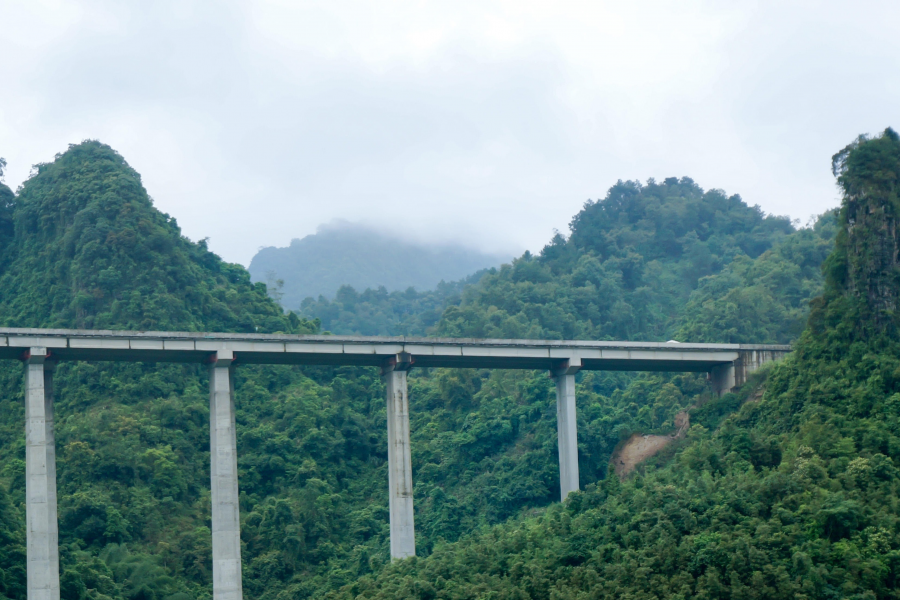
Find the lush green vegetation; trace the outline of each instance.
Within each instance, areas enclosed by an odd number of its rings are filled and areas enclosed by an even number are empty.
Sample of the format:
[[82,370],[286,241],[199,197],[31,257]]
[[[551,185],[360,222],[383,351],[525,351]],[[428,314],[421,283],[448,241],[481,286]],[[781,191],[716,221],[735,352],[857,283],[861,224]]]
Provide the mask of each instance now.
[[[752,529],[734,527],[731,491],[753,506],[782,501],[777,486],[758,482],[810,454],[788,445],[789,433],[769,431],[769,399],[741,409],[741,397],[712,400],[701,376],[586,373],[579,378],[579,435],[582,484],[592,490],[559,507],[554,394],[547,374],[451,370],[414,372],[410,385],[418,560],[388,565],[384,390],[375,369],[242,367],[237,370],[237,416],[246,596],[261,599],[342,596],[539,598],[616,586],[639,597],[626,550],[649,582],[682,565],[661,550],[687,557],[696,546],[671,544],[702,529],[710,561],[695,568],[698,578],[719,569],[733,548],[752,548],[768,525],[778,544],[787,543],[769,521]],[[432,293],[345,290],[333,301],[307,302],[303,313],[336,332],[548,337],[785,341],[795,336],[823,282],[820,267],[835,234],[835,215],[827,215],[813,228],[800,230],[718,191],[705,192],[687,178],[659,183],[620,183],[574,218],[570,237],[557,236],[538,256],[528,255],[464,284],[447,284]],[[203,370],[195,366],[60,364],[57,375],[57,429],[62,577],[64,599],[178,600],[210,596],[207,387]],[[136,174],[112,149],[87,141],[42,166],[15,196],[0,185],[1,322],[6,325],[311,333],[318,323],[282,312],[261,283],[181,236],[174,220],[154,209]],[[0,372],[0,596],[24,599],[24,441],[20,366],[6,365]],[[606,474],[614,447],[634,432],[671,432],[675,412],[692,407],[697,427],[675,461],[622,484]],[[798,530],[806,533],[812,523],[790,503]],[[672,531],[659,511],[670,511],[685,521]],[[823,461],[841,458],[804,441]],[[842,472],[833,471],[828,490],[842,481]],[[717,571],[718,581],[731,586],[730,573]]]
[[375,335],[424,335],[433,330],[447,306],[458,304],[463,289],[478,282],[485,271],[480,271],[460,281],[448,283],[442,281],[432,290],[420,292],[412,288],[402,291],[389,292],[382,286],[376,289],[369,288],[360,293],[348,285],[341,286],[332,301],[320,295],[317,301],[308,296],[300,305],[299,313],[311,320],[318,319],[323,330],[338,334]]
[[423,293],[434,289],[442,282],[460,280],[481,269],[493,267],[508,259],[508,255],[487,254],[457,245],[430,245],[409,241],[356,224],[338,222],[320,227],[316,234],[293,240],[287,248],[268,247],[260,249],[250,263],[249,270],[254,281],[269,283],[271,290],[284,307],[296,310],[307,297],[321,302],[333,299],[340,288],[347,285],[360,289],[383,287],[390,292],[401,292],[412,287]]
[[800,230],[781,239],[755,260],[743,255],[738,256],[718,274],[701,279],[698,287],[691,295],[679,318],[675,337],[680,340],[732,343],[787,343],[797,338],[805,325],[810,301],[821,293],[823,280],[821,268],[825,258],[831,251],[836,228],[834,211],[824,214],[811,228]]
[[127,167],[123,159],[99,144],[83,144],[58,157],[54,163],[36,165],[37,173],[14,199],[7,195],[2,208],[11,213],[12,239],[3,258],[0,303],[0,323],[18,326],[72,326],[103,329],[112,328],[154,330],[307,331],[296,319],[288,319],[266,297],[265,285],[252,284],[244,268],[224,262],[206,249],[205,243],[195,244],[183,237],[174,219],[154,209],[137,173]]
[[589,202],[572,220],[570,237],[557,236],[536,256],[526,254],[483,279],[481,284],[465,291],[461,305],[445,311],[438,328],[442,334],[465,337],[579,339],[668,339],[674,334],[681,309],[702,278],[718,273],[739,255],[755,259],[794,230],[788,219],[764,215],[757,207],[749,207],[737,196],[727,196],[719,190],[704,191],[689,178],[670,178],[660,183],[618,182],[601,202]]
[[[525,517],[479,532],[458,543],[438,546],[428,558],[395,564],[332,595],[336,598],[794,598],[897,598],[900,594],[900,349],[896,303],[900,290],[897,261],[900,243],[895,225],[900,217],[900,138],[890,129],[877,139],[860,139],[835,157],[836,172],[845,194],[836,246],[827,263],[827,288],[817,301],[794,355],[740,392],[694,410],[698,423],[673,458],[624,483],[612,477],[533,518]],[[743,403],[749,393],[764,385],[763,399]],[[715,404],[741,408],[723,419]]]

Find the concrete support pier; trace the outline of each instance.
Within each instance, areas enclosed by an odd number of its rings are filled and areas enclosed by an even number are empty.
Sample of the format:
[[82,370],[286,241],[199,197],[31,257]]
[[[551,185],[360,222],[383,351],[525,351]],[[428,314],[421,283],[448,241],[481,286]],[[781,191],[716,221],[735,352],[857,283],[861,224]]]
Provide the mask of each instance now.
[[717,366],[712,369],[709,374],[709,380],[715,394],[720,397],[729,392],[736,386],[736,368],[734,363],[729,363],[723,365]]
[[389,487],[390,534],[390,550],[392,559],[402,559],[415,555],[414,517],[410,443],[409,408],[407,388],[407,379],[408,371],[412,364],[412,357],[406,353],[401,353],[388,361],[383,368],[382,376],[386,386],[387,407],[388,459]]
[[242,576],[239,511],[239,502],[233,384],[233,367],[234,355],[232,351],[218,351],[211,356],[209,369],[210,397],[211,513],[213,578],[213,600],[242,600]]
[[579,490],[579,468],[578,461],[575,376],[582,366],[580,359],[569,359],[562,362],[553,369],[551,373],[556,382],[558,433],[558,440],[561,500],[564,501],[570,492]]
[[52,366],[47,348],[34,347],[24,353],[25,367],[26,454],[26,513],[27,535],[27,600],[60,600],[55,443],[52,389]]

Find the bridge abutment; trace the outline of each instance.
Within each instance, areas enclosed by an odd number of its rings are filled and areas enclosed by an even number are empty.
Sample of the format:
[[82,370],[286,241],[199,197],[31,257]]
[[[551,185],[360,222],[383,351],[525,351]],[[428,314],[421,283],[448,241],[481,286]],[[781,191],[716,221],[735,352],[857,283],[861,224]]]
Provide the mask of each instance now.
[[715,393],[719,396],[735,390],[745,384],[751,374],[759,369],[765,364],[784,358],[789,352],[785,350],[755,349],[742,350],[738,351],[738,356],[735,361],[713,367],[709,373],[709,379]]

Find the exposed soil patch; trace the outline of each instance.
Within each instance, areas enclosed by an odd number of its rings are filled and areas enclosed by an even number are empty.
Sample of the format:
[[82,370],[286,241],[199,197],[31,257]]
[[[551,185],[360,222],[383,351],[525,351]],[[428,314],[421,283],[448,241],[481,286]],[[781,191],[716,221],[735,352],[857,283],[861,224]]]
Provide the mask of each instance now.
[[638,433],[633,434],[612,456],[612,461],[615,471],[619,478],[623,478],[629,474],[642,462],[655,455],[671,443],[682,438],[689,427],[689,415],[687,411],[681,411],[675,417],[676,432],[671,435],[645,435]]

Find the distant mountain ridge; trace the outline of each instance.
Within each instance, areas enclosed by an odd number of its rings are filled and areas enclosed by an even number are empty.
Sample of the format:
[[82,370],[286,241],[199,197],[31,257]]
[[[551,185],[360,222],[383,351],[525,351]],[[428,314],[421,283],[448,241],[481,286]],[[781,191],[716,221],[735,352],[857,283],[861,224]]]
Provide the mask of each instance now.
[[442,281],[456,281],[484,268],[495,267],[512,258],[508,255],[489,254],[454,244],[432,246],[398,239],[361,225],[340,221],[319,228],[316,234],[293,240],[288,247],[263,247],[253,258],[248,269],[254,282],[265,282],[271,286],[277,280],[283,280],[280,301],[287,308],[296,309],[305,298],[324,296],[332,299],[342,285],[349,285],[359,290],[383,287],[390,291],[406,290],[411,287],[424,291],[433,289]]

